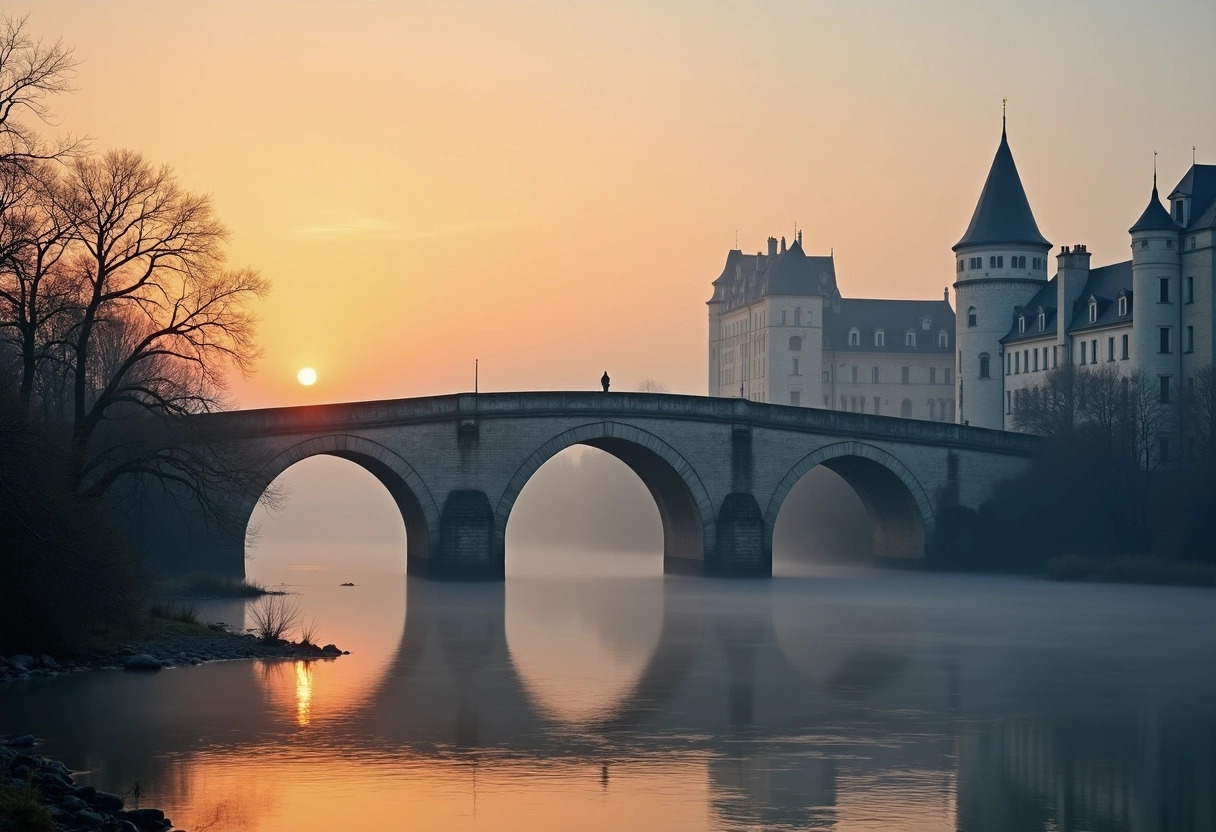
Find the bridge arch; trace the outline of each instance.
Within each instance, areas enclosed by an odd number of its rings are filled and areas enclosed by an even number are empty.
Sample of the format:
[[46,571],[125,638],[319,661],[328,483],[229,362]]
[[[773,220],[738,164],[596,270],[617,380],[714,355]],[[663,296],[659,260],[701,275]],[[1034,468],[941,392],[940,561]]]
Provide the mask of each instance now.
[[[327,455],[350,461],[372,474],[388,491],[401,513],[407,534],[408,560],[426,559],[430,556],[431,541],[439,530],[439,513],[428,488],[414,469],[391,449],[365,438],[347,434],[332,434],[301,441],[280,452],[265,465],[261,494],[265,493],[275,479],[296,463],[314,456]],[[251,519],[256,503],[249,506],[245,514],[245,525]]]
[[932,504],[924,488],[908,468],[895,457],[879,448],[862,442],[846,441],[822,447],[802,458],[786,473],[773,494],[764,517],[766,542],[771,547],[773,532],[781,507],[796,483],[813,468],[822,465],[840,476],[858,495],[866,509],[871,525],[873,557],[887,559],[924,560],[935,530],[935,518]]
[[663,530],[665,568],[669,571],[702,571],[706,551],[712,551],[716,540],[715,515],[708,491],[691,465],[673,448],[657,436],[632,426],[607,421],[587,424],[566,431],[550,439],[533,452],[514,473],[499,499],[494,516],[494,547],[501,564],[505,556],[505,532],[512,509],[526,483],[544,463],[562,450],[575,445],[585,445],[607,452],[628,466],[649,490],[658,508]]

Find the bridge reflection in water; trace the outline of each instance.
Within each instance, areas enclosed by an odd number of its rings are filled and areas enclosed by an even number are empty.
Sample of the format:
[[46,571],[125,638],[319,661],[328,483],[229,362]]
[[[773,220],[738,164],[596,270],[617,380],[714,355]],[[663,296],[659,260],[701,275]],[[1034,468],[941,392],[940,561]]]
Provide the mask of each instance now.
[[[25,725],[56,725],[54,752],[90,767],[110,787],[138,779],[172,806],[183,826],[227,782],[240,794],[242,766],[262,760],[273,778],[304,776],[318,794],[332,792],[347,767],[359,781],[342,785],[379,812],[390,794],[405,817],[414,809],[400,803],[431,778],[482,784],[481,811],[528,819],[529,828],[560,827],[588,809],[560,809],[563,783],[593,784],[606,796],[644,784],[651,809],[683,798],[667,822],[686,823],[708,811],[710,827],[839,828],[886,822],[888,826],[969,830],[1073,829],[1174,830],[1216,828],[1216,730],[1211,613],[1183,603],[1166,631],[1142,626],[1172,604],[1131,606],[1121,620],[1109,620],[1109,605],[1066,603],[1049,613],[1043,604],[1074,588],[1049,587],[1027,602],[1024,582],[898,575],[721,585],[680,578],[459,585],[410,580],[405,585],[404,624],[397,647],[377,662],[376,676],[324,702],[344,662],[312,666],[225,664],[186,669],[134,681],[122,674],[43,680],[39,694],[17,701],[0,691],[0,709],[17,706]],[[313,829],[272,779],[247,796],[241,828],[280,828],[286,818]],[[580,691],[577,671],[594,655],[618,667]],[[574,628],[587,632],[583,655],[567,655],[564,680],[557,643]],[[527,814],[527,799],[543,806],[537,783],[553,793],[553,817]],[[109,717],[103,721],[78,707],[81,685]]]

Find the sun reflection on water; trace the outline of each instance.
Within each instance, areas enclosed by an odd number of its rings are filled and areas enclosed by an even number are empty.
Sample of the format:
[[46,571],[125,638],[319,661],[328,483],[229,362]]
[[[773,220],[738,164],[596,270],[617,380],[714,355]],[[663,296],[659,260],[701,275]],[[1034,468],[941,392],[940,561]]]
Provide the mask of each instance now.
[[296,692],[296,724],[302,727],[309,725],[311,718],[311,708],[313,681],[310,663],[296,660],[295,664]]

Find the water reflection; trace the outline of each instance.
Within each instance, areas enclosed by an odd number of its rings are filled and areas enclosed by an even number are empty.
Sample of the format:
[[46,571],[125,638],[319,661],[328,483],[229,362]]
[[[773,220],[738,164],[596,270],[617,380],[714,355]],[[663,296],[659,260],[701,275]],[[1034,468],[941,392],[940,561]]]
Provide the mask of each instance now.
[[506,586],[404,582],[383,602],[379,630],[367,595],[311,588],[305,597],[354,652],[333,663],[226,663],[165,672],[151,678],[113,672],[34,680],[0,690],[1,730],[33,730],[48,739],[45,751],[91,769],[93,782],[117,792],[140,779],[146,802],[163,806],[187,829],[339,828],[354,815],[390,818],[401,828],[615,829],[637,817],[657,828],[1016,830],[1029,829],[1182,830],[1216,828],[1216,699],[1216,613],[1208,593],[1153,588],[1061,587],[1025,581],[855,573],[820,579],[731,584],[691,579],[509,582]]

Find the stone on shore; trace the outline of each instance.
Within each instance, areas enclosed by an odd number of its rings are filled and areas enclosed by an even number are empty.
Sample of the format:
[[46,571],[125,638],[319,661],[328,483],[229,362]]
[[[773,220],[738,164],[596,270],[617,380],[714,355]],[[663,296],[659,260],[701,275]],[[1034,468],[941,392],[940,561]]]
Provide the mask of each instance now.
[[128,670],[147,671],[159,671],[163,665],[160,660],[146,653],[131,655],[124,662],[124,669]]
[[6,744],[11,747],[18,748],[26,748],[34,746],[36,743],[35,736],[28,734],[13,737],[7,740]]

